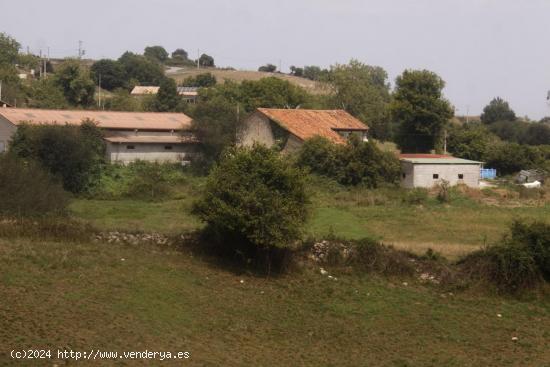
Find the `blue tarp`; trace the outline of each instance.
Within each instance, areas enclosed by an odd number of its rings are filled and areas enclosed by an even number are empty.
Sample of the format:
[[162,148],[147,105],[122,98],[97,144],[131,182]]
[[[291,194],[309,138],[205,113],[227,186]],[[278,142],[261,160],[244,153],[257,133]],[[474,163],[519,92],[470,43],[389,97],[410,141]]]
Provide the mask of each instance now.
[[481,179],[495,179],[497,175],[497,173],[496,169],[492,169],[488,168],[490,169],[481,169]]

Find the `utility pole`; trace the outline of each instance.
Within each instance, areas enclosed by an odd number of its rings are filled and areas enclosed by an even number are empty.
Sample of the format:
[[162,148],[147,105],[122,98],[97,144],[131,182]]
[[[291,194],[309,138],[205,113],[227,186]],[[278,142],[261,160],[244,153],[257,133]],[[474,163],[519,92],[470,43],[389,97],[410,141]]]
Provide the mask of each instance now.
[[99,74],[98,86],[98,106],[100,110],[101,108],[101,74]]
[[197,69],[200,69],[200,49],[197,49]]
[[447,152],[447,131],[445,128],[444,133],[444,153],[446,156]]

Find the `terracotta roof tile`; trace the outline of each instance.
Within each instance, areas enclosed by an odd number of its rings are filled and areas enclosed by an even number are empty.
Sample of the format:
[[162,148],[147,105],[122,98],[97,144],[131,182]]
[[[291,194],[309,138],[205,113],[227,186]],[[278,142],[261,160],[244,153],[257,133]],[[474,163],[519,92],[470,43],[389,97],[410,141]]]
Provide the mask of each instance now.
[[84,119],[90,119],[97,123],[100,128],[111,129],[131,129],[160,130],[185,130],[191,128],[191,118],[184,114],[180,113],[131,112],[96,111],[78,110],[49,110],[33,109],[11,108],[0,108],[0,115],[12,123],[16,125],[26,122],[32,124],[62,124],[79,125]]
[[276,109],[258,108],[258,112],[264,115],[294,135],[303,140],[311,138],[315,136],[322,136],[336,143],[345,143],[346,139],[339,135],[335,130],[355,130],[364,131],[369,130],[367,126],[344,110],[319,110],[285,109]]

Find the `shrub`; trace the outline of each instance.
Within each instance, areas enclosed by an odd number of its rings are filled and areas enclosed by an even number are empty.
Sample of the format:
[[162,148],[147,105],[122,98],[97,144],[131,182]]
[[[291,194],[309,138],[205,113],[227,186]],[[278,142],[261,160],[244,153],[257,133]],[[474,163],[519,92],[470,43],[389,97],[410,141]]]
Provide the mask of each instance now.
[[68,202],[68,196],[59,183],[55,182],[49,173],[44,170],[37,164],[31,161],[24,162],[10,155],[0,155],[0,215],[7,217],[22,217],[53,216],[66,214],[65,213]]
[[424,188],[415,188],[410,190],[409,190],[404,194],[403,201],[405,203],[413,205],[420,205],[425,204],[428,200],[428,190]]
[[101,132],[92,121],[86,120],[80,126],[60,125],[30,125],[24,124],[19,126],[10,145],[10,151],[20,158],[27,160],[34,160],[39,163],[53,175],[61,178],[65,190],[75,193],[79,193],[87,191],[98,181],[102,165],[104,162],[105,146],[101,136]]
[[451,187],[449,181],[445,180],[441,180],[441,181],[437,186],[437,200],[442,203],[447,203],[451,201]]
[[471,276],[476,279],[493,283],[500,291],[508,293],[517,293],[535,286],[543,279],[550,280],[550,225],[540,222],[529,223],[517,221],[511,227],[511,234],[504,237],[501,243],[476,252],[469,255],[459,262]]
[[299,152],[297,161],[300,166],[307,167],[315,173],[335,179],[343,185],[364,185],[370,188],[375,188],[385,184],[395,184],[399,181],[400,167],[398,159],[391,153],[380,150],[374,142],[363,142],[356,136],[352,134],[347,145],[336,145],[321,137],[316,137],[306,141]]
[[209,176],[201,198],[194,205],[194,213],[208,224],[209,229],[224,239],[224,246],[234,245],[236,249],[241,249],[243,244],[252,244],[255,249],[288,248],[301,234],[302,227],[306,219],[307,199],[303,172],[293,167],[275,151],[255,144],[252,148],[240,148],[227,150],[218,165],[214,166]]
[[164,196],[169,192],[168,181],[169,183],[168,173],[162,164],[156,163],[138,161],[131,164],[129,168],[130,168],[133,174],[130,183],[127,195],[133,197],[150,199],[151,200]]

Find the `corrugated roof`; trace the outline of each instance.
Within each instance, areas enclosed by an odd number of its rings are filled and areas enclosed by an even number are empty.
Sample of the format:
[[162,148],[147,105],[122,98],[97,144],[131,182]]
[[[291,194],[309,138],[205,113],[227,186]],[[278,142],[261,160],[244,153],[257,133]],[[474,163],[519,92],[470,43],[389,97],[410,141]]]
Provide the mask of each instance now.
[[416,164],[480,164],[484,162],[481,162],[457,158],[447,155],[435,154],[400,154],[399,157],[401,161],[409,162]]
[[112,143],[155,143],[164,144],[162,143],[170,144],[193,143],[197,142],[196,138],[192,137],[185,137],[177,135],[157,136],[152,136],[136,135],[134,136],[108,136],[104,137],[105,140]]
[[111,129],[122,129],[171,130],[183,130],[190,129],[192,119],[183,113],[131,112],[94,111],[76,110],[52,110],[9,108],[1,108],[0,115],[12,123],[16,125],[26,122],[32,124],[62,124],[79,125],[84,119],[90,119],[97,123],[100,128]]
[[299,138],[305,140],[317,136],[322,136],[336,143],[345,143],[347,140],[340,135],[334,130],[357,130],[364,131],[369,130],[367,126],[344,110],[319,110],[285,109],[276,109],[258,108],[258,112],[264,115],[281,126],[283,128]]
[[160,87],[158,86],[135,86],[131,92],[132,95],[140,95],[153,94],[157,94]]

